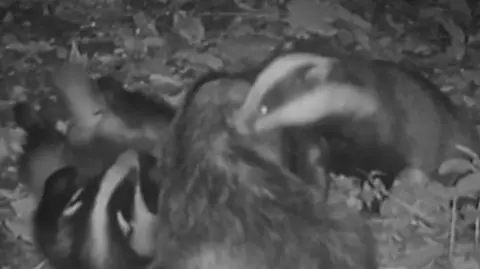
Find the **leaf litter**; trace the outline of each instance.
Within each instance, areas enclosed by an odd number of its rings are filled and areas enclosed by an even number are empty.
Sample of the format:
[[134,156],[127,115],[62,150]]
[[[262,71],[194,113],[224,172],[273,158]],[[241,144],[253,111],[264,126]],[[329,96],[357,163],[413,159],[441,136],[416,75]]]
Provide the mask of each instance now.
[[[456,100],[480,116],[476,93],[480,82],[478,74],[478,30],[471,1],[459,0],[444,0],[440,6],[434,1],[396,1],[379,4],[372,0],[353,1],[339,0],[291,0],[285,5],[280,1],[205,1],[179,0],[165,1],[145,0],[142,8],[119,8],[118,0],[100,1],[46,1],[26,0],[20,5],[3,3],[0,7],[2,42],[0,46],[0,81],[4,89],[0,96],[0,118],[4,123],[0,133],[0,165],[4,171],[0,183],[0,267],[5,268],[47,268],[32,246],[30,218],[36,204],[14,177],[14,162],[21,149],[22,137],[6,112],[15,101],[28,100],[36,104],[43,104],[46,99],[51,100],[48,107],[58,115],[58,124],[64,128],[61,105],[56,103],[48,77],[54,66],[68,58],[71,44],[85,57],[85,62],[92,75],[113,74],[121,77],[128,90],[139,90],[154,98],[162,96],[174,104],[181,102],[184,88],[204,71],[221,69],[234,70],[247,67],[259,62],[288,35],[300,38],[307,36],[318,39],[323,46],[325,37],[342,53],[355,50],[373,58],[404,62],[415,65]],[[457,205],[462,203],[459,195],[472,194],[480,189],[478,163],[476,156],[472,156],[472,161],[448,160],[438,169],[443,174],[456,174],[463,177],[457,186],[448,188],[427,180],[417,171],[410,171],[402,175],[382,208],[382,217],[370,220],[379,242],[379,259],[382,268],[479,268],[478,237],[469,227],[474,223],[478,226],[480,213],[473,206],[461,212],[449,208],[449,199],[454,199]],[[382,189],[372,189],[361,193],[351,180],[338,176],[335,181],[333,202],[347,202],[352,206],[359,207],[361,199],[371,200]],[[206,21],[223,21],[221,25]]]

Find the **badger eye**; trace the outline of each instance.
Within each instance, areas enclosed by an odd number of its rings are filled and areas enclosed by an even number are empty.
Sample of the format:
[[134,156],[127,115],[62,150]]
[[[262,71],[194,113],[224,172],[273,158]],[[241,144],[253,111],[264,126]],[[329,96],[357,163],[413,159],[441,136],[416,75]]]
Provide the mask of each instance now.
[[264,105],[260,107],[260,112],[262,115],[266,115],[268,112],[268,107],[265,105]]

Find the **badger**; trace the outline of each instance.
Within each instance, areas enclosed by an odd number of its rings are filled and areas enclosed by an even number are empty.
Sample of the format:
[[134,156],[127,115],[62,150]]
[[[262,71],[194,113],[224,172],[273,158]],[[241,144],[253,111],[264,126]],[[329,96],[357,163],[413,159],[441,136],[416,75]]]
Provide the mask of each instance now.
[[95,80],[91,79],[84,65],[74,60],[62,64],[53,74],[54,87],[71,114],[73,123],[68,133],[69,142],[76,145],[84,145],[99,137],[116,143],[153,154],[160,152],[161,145],[164,138],[164,131],[169,125],[175,114],[175,108],[163,99],[153,100],[139,92],[130,92],[124,89],[123,84],[110,76],[103,76]]
[[165,268],[329,268],[378,268],[375,256],[375,241],[366,222],[359,214],[318,202],[313,188],[304,180],[298,177],[282,164],[282,143],[278,131],[245,138],[237,133],[229,122],[230,115],[243,103],[251,85],[243,80],[225,77],[217,80],[200,81],[189,89],[173,123],[162,155],[170,157],[159,160],[159,189],[157,239],[156,252],[150,269]]
[[151,188],[156,184],[144,175],[156,162],[152,162],[151,157],[140,157],[132,151],[127,151],[121,155],[109,169],[94,180],[89,180],[87,184],[79,186],[75,177],[81,176],[73,166],[66,166],[55,171],[46,181],[42,198],[34,214],[33,222],[34,234],[38,247],[52,265],[56,268],[144,268],[153,256],[156,218],[155,206],[158,187]]
[[[25,140],[22,146],[23,152],[20,154],[18,162],[18,175],[20,182],[26,185],[35,198],[39,200],[43,192],[43,188],[48,177],[53,174],[56,170],[66,166],[74,166],[79,174],[84,175],[76,180],[84,180],[93,178],[112,165],[118,156],[125,148],[117,146],[119,144],[111,143],[109,140],[99,139],[92,140],[90,144],[81,146],[77,146],[69,143],[67,137],[56,128],[54,122],[40,112],[35,111],[31,105],[26,103],[16,103],[13,109],[16,124],[26,133]],[[81,181],[76,183],[83,184]]]
[[240,133],[258,133],[279,129],[293,129],[303,134],[304,138],[314,144],[326,141],[328,156],[327,171],[348,175],[358,175],[359,171],[365,172],[378,171],[383,172],[385,187],[390,188],[398,174],[407,167],[419,169],[435,180],[445,184],[451,184],[451,178],[441,177],[437,173],[439,165],[448,158],[465,157],[455,146],[463,145],[479,153],[479,137],[473,123],[460,108],[455,106],[435,85],[418,73],[401,65],[381,60],[372,60],[353,56],[333,58],[314,53],[291,52],[273,58],[258,74],[245,101],[235,114],[232,121]]

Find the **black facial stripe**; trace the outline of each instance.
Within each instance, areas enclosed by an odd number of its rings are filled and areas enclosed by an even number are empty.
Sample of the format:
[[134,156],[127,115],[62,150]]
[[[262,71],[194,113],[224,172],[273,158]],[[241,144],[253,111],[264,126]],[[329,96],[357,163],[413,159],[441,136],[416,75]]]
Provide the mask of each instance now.
[[312,64],[306,64],[298,68],[294,71],[284,78],[276,82],[268,92],[263,96],[260,109],[264,106],[269,112],[275,110],[283,105],[288,102],[297,98],[298,97],[311,90],[316,82],[311,81],[307,80],[306,76],[308,71],[316,66]]
[[152,169],[156,166],[157,160],[153,156],[145,154],[139,154],[139,158],[140,170],[139,178],[140,190],[141,196],[146,205],[149,212],[155,214],[157,210],[158,194],[158,187],[152,179],[151,176]]

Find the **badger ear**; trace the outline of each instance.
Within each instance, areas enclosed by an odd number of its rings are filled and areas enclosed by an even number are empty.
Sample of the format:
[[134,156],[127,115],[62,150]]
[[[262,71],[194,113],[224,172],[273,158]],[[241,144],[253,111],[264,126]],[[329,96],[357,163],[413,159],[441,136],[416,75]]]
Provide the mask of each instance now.
[[131,167],[127,174],[124,176],[124,180],[131,183],[136,184],[138,181],[139,183],[139,167],[134,166],[132,167]]
[[294,79],[297,90],[300,89],[305,89],[303,90],[311,89],[324,83],[331,70],[330,66],[326,66],[324,62],[320,63],[310,62],[298,67],[288,76]]
[[310,84],[317,85],[324,84],[330,74],[331,70],[333,69],[333,65],[339,60],[335,59],[331,59],[327,62],[326,63],[325,58],[319,56],[317,60],[316,58],[308,67],[309,68],[305,70],[304,77],[305,81],[309,82]]
[[316,85],[323,83],[328,75],[328,71],[323,67],[325,66],[312,65],[305,73],[305,80],[315,84]]
[[319,84],[321,84],[324,80],[324,75],[323,77],[321,73],[322,71],[319,67],[313,64],[310,64],[302,70],[302,76],[301,76],[304,82],[305,88],[311,89],[312,88]]

